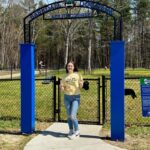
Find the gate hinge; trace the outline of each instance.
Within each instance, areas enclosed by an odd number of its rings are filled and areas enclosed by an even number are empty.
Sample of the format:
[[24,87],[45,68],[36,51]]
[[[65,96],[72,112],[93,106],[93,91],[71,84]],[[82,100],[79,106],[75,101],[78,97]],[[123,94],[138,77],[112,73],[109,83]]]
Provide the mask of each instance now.
[[60,81],[56,81],[55,84],[58,85],[60,84]]

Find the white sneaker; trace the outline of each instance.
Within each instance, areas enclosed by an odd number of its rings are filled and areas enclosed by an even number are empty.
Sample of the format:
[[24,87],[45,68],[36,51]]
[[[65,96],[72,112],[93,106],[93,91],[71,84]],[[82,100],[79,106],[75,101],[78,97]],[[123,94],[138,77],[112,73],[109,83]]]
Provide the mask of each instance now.
[[73,133],[77,136],[80,136],[80,134],[79,130],[78,130]]
[[68,137],[74,134],[74,133],[73,129],[71,129],[68,134]]
[[71,140],[75,138],[80,136],[80,132],[78,131],[76,131],[71,135],[67,137]]

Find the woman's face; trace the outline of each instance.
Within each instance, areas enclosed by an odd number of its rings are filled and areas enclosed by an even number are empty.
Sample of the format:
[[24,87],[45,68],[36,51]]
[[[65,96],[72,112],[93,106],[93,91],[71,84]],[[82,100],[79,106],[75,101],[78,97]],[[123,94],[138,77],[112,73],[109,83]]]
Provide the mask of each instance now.
[[72,73],[74,70],[74,64],[70,62],[71,63],[68,63],[67,67],[68,73]]

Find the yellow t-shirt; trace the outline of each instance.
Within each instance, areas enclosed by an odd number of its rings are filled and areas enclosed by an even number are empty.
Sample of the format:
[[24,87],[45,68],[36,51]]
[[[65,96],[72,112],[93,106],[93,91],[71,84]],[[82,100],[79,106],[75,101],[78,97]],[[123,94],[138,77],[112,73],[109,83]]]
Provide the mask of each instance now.
[[81,75],[76,72],[73,73],[69,74],[68,74],[63,77],[61,83],[62,86],[64,86],[64,94],[69,95],[79,95],[80,93],[80,87],[79,82],[82,81],[83,81],[83,79]]

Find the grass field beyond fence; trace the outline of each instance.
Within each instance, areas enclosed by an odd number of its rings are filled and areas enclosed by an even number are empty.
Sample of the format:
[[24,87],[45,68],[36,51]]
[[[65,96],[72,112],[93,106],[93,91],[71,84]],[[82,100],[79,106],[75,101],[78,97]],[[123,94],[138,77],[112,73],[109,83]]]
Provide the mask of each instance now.
[[[10,128],[20,129],[20,80],[0,80],[0,130],[4,130]],[[137,98],[133,100],[130,96],[126,96],[125,99],[125,110],[126,124],[130,126],[131,125],[150,125],[150,119],[142,117],[141,109],[141,107],[140,84],[138,79],[134,80],[129,79],[131,80],[125,80],[125,87],[128,88],[133,88],[137,94]],[[53,103],[53,86],[52,84],[46,85],[42,84],[42,80],[37,80],[36,83],[36,116],[37,120],[41,121],[52,120],[54,116]],[[86,116],[82,114],[85,114],[93,109],[93,107],[96,107],[97,103],[92,103],[89,99],[89,94],[93,99],[97,99],[96,91],[96,84],[91,88],[95,89],[95,90],[90,90],[88,91],[92,93],[88,93],[84,92],[84,100],[81,99],[81,107],[79,111],[79,117],[81,118]],[[110,71],[108,70],[93,70],[91,75],[86,75],[85,76],[83,72],[81,72],[85,78],[101,78],[101,75],[105,75],[109,76]],[[106,114],[106,118],[109,122],[110,118],[110,84],[110,80],[108,80],[106,84],[107,85]],[[140,72],[142,77],[143,76],[150,74],[150,70],[130,70],[130,69],[126,71],[126,74],[131,75],[139,76],[139,72]],[[65,118],[65,111],[62,102],[62,118]],[[64,71],[60,71],[58,75],[60,77],[63,75]],[[97,115],[97,111],[94,111],[95,115]],[[101,98],[102,96],[102,92],[100,96]],[[88,121],[88,117],[87,115],[87,119]],[[54,73],[50,73],[53,74],[54,76]],[[86,120],[86,118],[83,119]],[[95,117],[94,115],[93,118]]]

